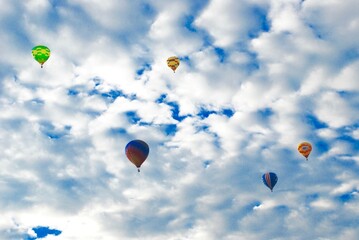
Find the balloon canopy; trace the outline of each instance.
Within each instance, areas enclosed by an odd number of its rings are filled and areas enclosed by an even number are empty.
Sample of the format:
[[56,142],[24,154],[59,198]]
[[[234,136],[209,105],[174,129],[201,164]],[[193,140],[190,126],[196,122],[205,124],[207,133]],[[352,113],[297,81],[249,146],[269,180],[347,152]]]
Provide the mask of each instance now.
[[306,159],[307,160],[308,160],[308,156],[309,156],[312,150],[312,145],[308,142],[303,142],[298,145],[298,149],[299,153],[301,153]]
[[278,180],[278,178],[276,174],[272,172],[268,172],[264,174],[263,173],[262,179],[265,185],[272,191]]
[[180,64],[180,61],[178,57],[174,56],[171,57],[170,56],[167,60],[167,63],[168,67],[172,69],[175,73],[175,71]]
[[32,54],[35,60],[40,63],[42,69],[44,63],[49,59],[50,55],[50,49],[48,47],[41,45],[37,45],[39,46],[35,46],[32,50]]
[[127,157],[138,169],[139,172],[141,170],[139,169],[144,161],[145,161],[149,154],[149,147],[147,143],[141,140],[132,140],[126,145],[125,149],[125,153]]

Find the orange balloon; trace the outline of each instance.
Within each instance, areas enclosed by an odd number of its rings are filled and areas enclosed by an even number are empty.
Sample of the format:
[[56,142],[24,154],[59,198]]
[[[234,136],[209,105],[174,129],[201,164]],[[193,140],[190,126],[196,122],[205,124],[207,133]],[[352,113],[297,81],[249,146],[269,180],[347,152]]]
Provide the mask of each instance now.
[[309,156],[312,150],[312,145],[308,142],[303,142],[298,145],[298,149],[299,153],[301,153],[306,159],[307,160],[308,160],[308,156]]

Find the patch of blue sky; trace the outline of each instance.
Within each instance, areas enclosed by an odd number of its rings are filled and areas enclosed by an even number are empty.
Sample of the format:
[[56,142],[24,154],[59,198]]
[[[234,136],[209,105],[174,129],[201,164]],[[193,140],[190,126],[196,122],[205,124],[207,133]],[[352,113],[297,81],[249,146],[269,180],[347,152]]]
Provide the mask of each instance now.
[[184,20],[182,24],[185,28],[191,32],[198,32],[199,30],[194,25],[194,21],[197,17],[197,15],[201,13],[203,9],[207,6],[209,1],[207,0],[202,0],[200,1],[191,1],[189,2],[190,10],[188,15],[184,16]]
[[51,7],[56,7],[65,6],[66,4],[66,2],[65,1],[57,0],[49,0],[49,3],[53,6]]
[[[244,204],[244,206],[240,208],[236,211],[232,212],[232,216],[231,218],[235,221],[233,221],[234,223],[238,221],[238,219],[240,219],[252,213],[255,209],[261,205],[261,202],[257,200],[256,200]],[[236,199],[233,199],[232,202],[232,204],[236,202]]]
[[318,154],[322,154],[328,151],[329,151],[330,147],[330,144],[326,141],[320,139],[316,139],[312,144],[314,144],[315,148],[315,152]]
[[67,95],[72,96],[76,96],[81,92],[79,90],[75,89],[68,89],[67,94]]
[[14,80],[16,82],[18,81],[18,77],[15,74],[15,70],[10,63],[2,62],[0,62],[0,94],[3,90],[3,83],[5,80],[6,76],[13,75],[14,75],[13,81]]
[[127,134],[127,130],[123,128],[110,128],[109,130],[109,134],[112,136],[121,135],[121,136],[125,134]]
[[96,111],[92,109],[86,109],[85,108],[84,113],[93,118],[97,117],[101,115],[101,112],[100,111]]
[[28,122],[26,119],[22,118],[14,118],[10,119],[5,119],[1,121],[1,124],[3,128],[10,129],[14,131],[17,131],[15,130],[20,129],[25,126]]
[[195,20],[194,16],[190,15],[188,15],[184,17],[184,21],[183,26],[188,30],[191,32],[197,32],[197,28],[195,27],[193,23],[194,23],[194,18]]
[[257,20],[257,27],[251,29],[248,33],[248,37],[251,38],[256,38],[260,34],[263,32],[268,32],[270,29],[270,22],[268,21],[267,14],[267,10],[263,8],[257,7],[253,7],[250,11],[250,15],[254,17],[253,18]]
[[69,134],[70,130],[71,130],[71,126],[63,126],[63,128],[61,129],[56,129],[54,125],[50,122],[44,121],[40,123],[40,131],[45,135],[52,139],[59,139]]
[[178,113],[180,113],[179,108],[179,104],[176,102],[166,102],[167,105],[171,106],[172,116],[172,118],[178,121],[180,121],[184,120],[187,116],[183,116],[182,114],[182,116]]
[[203,125],[199,125],[195,126],[196,132],[201,132],[201,131],[205,132],[209,132],[209,126],[205,124],[201,124]]
[[321,29],[317,26],[316,26],[313,24],[308,23],[307,25],[311,30],[315,36],[319,39],[323,39],[324,34],[323,33]]
[[150,64],[148,63],[144,63],[146,64],[143,64],[141,68],[139,68],[136,72],[137,77],[142,75],[145,71],[150,71],[152,69]]
[[359,58],[359,51],[358,47],[352,47],[354,48],[349,48],[342,52],[343,57],[349,62],[356,60]]
[[196,125],[195,128],[196,129],[196,133],[200,132],[204,132],[208,133],[213,137],[213,141],[212,143],[215,147],[220,148],[220,139],[217,133],[210,131],[209,126],[205,124],[200,124],[202,125]]
[[141,12],[141,13],[145,15],[145,16],[149,16],[150,17],[155,15],[156,13],[155,9],[149,4],[147,3],[141,3],[141,8],[140,6]]
[[[23,25],[21,20],[20,22],[19,19],[23,16],[19,16],[15,14],[16,15],[8,16],[2,19],[2,21],[0,25],[3,31],[7,33],[11,39],[12,43],[17,49],[21,49],[24,53],[25,52],[27,51],[31,53],[31,49],[35,46],[34,45],[28,37],[27,32],[29,32],[22,28],[24,28],[24,23]],[[38,46],[39,44],[34,43]]]
[[89,91],[88,94],[89,96],[96,95],[100,95],[103,93],[97,90],[98,89],[93,89]]
[[[102,97],[106,102],[111,103],[115,101],[117,97],[124,97],[128,99],[132,100],[136,99],[136,96],[133,94],[129,95],[125,94],[120,90],[117,90],[113,89],[107,92],[101,92],[95,88],[91,90],[86,93],[90,96],[94,95],[98,95]],[[79,91],[75,89],[69,89],[68,91],[68,95],[73,96],[77,96],[79,93]]]
[[179,58],[183,65],[185,63],[186,64],[190,67],[194,66],[193,65],[191,59],[187,56],[179,56]]
[[107,34],[111,35],[114,40],[125,45],[131,45],[135,42],[141,42],[143,39],[143,33],[148,32],[153,21],[149,19],[155,19],[157,13],[156,9],[149,4],[143,3],[135,4],[139,1],[136,1],[136,3],[132,5],[133,7],[130,11],[123,13],[128,19],[136,19],[136,21],[131,21],[127,22],[127,24],[115,29],[105,29],[106,33]]
[[206,6],[207,8],[207,6],[210,1],[208,0],[202,0],[200,1],[189,1],[188,3],[190,7],[191,11],[193,15],[197,15],[203,11]]
[[272,109],[270,108],[265,108],[261,109],[257,111],[257,115],[262,119],[267,119],[271,117],[274,113]]
[[16,178],[4,176],[0,178],[1,182],[5,182],[6,186],[5,191],[3,191],[2,199],[0,207],[2,208],[6,208],[13,205],[15,206],[19,204],[22,206],[26,206],[31,204],[31,201],[26,198],[26,196],[30,196],[34,186],[30,185],[28,181]]
[[356,139],[349,135],[345,135],[345,133],[343,133],[335,139],[343,141],[350,143],[351,146],[355,149],[359,149],[359,140]]
[[214,137],[213,144],[216,148],[221,148],[221,142],[219,137],[216,133],[212,133],[213,137]]
[[288,214],[290,211],[289,207],[285,205],[280,205],[278,206],[277,206],[273,209],[279,214]]
[[202,40],[203,44],[202,48],[206,48],[211,47],[214,45],[214,39],[213,37],[209,35],[210,34],[202,30],[201,31],[197,31],[202,35]]
[[319,120],[315,115],[311,114],[308,114],[304,115],[304,122],[309,125],[314,129],[316,129],[327,128],[328,126],[327,124]]
[[28,240],[34,240],[47,237],[49,235],[59,236],[62,232],[63,231],[55,229],[51,229],[48,227],[42,226],[38,226],[31,229],[36,233],[36,237],[27,236],[25,239]]
[[260,67],[260,66],[259,62],[253,59],[253,60],[245,65],[246,68],[245,69],[248,74],[249,74],[259,69]]
[[254,201],[252,202],[245,207],[249,210],[253,210],[255,208],[260,206],[261,204],[261,202],[259,201]]
[[305,197],[305,203],[308,205],[312,202],[318,199],[319,199],[319,195],[318,193],[315,193],[307,195]]
[[224,49],[222,48],[216,47],[215,46],[214,51],[216,54],[219,60],[219,62],[223,63],[224,62],[227,55]]
[[234,115],[234,111],[232,109],[228,108],[224,108],[218,111],[206,109],[207,108],[202,107],[201,109],[200,107],[198,114],[197,112],[197,116],[201,118],[202,119],[208,118],[211,114],[218,114],[227,116],[229,118],[233,116]]
[[68,189],[66,190],[74,189],[76,187],[80,187],[81,184],[75,179],[73,178],[67,178],[63,179],[60,179],[58,182],[58,186],[59,186],[63,189]]
[[135,124],[139,123],[141,119],[138,115],[136,111],[129,111],[125,113],[126,116],[129,123],[134,124]]
[[355,189],[350,192],[348,192],[339,196],[338,197],[339,201],[344,203],[347,202],[351,201],[355,199],[358,199],[359,192],[358,192],[359,190],[357,189]]
[[120,90],[111,90],[108,92],[106,92],[99,94],[103,97],[110,100],[111,102],[115,100],[118,97],[122,96],[127,98],[128,96],[125,94]]
[[[359,166],[355,160],[351,158],[353,157],[353,156],[349,154],[341,154],[336,156],[333,158],[327,160],[329,160],[334,164],[336,165],[337,169],[341,169],[344,171],[350,171],[354,173],[359,172]],[[349,169],[351,170],[346,170]]]
[[177,125],[175,124],[163,124],[162,127],[163,130],[167,136],[171,136],[175,135],[175,134],[177,131]]
[[221,114],[225,115],[226,116],[229,118],[233,116],[235,112],[233,112],[235,111],[229,108],[224,108],[223,110],[222,108]]
[[[348,100],[353,100],[349,102],[358,102],[354,100],[358,98],[358,92],[357,90],[353,88],[353,91],[336,91],[337,94],[339,94],[339,96]],[[358,125],[359,127],[359,124]]]
[[59,15],[60,7],[67,7],[58,3],[61,1],[53,1],[51,2],[52,8],[49,9],[49,10],[45,16],[46,18],[41,21],[41,25],[42,24],[50,29],[54,29],[63,22],[63,17]]
[[355,61],[359,59],[359,50],[357,46],[351,46],[350,48],[344,49],[339,52],[338,53],[338,58],[333,58],[333,59],[335,62],[335,70],[337,69],[339,70],[346,66],[347,66],[351,64]]
[[98,95],[105,99],[109,102],[112,103],[116,98],[120,97],[124,97],[132,100],[136,99],[136,95],[133,94],[129,95],[125,94],[124,92],[119,89],[111,89],[110,91],[106,92],[102,92],[98,90],[98,88],[103,82],[102,78],[97,77],[95,77],[91,79],[94,85],[93,89],[89,91],[85,90],[81,90],[81,86],[80,86],[73,88],[68,89],[68,93],[67,94],[71,96],[76,96],[82,91],[87,91],[87,94],[91,96],[92,95]]
[[256,71],[260,69],[260,61],[258,61],[257,57],[257,53],[249,51],[246,46],[239,44],[238,46],[241,53],[246,55],[248,58],[250,60],[242,65],[241,66],[241,70],[249,75]]
[[150,126],[153,124],[151,122],[147,122],[139,121],[138,124],[140,126]]
[[214,206],[214,210],[216,210],[220,211],[228,209],[232,207],[233,203],[233,199],[232,197],[228,197],[222,200],[223,201],[218,202],[218,204]]
[[202,166],[205,168],[211,167],[209,166],[211,165],[213,161],[209,160],[206,160],[202,162]]
[[208,115],[215,114],[218,112],[212,110],[208,110],[204,108],[201,108],[197,114],[197,116],[198,116],[202,119],[208,118],[210,116]]
[[54,180],[53,184],[55,184],[57,192],[63,197],[63,203],[66,202],[71,203],[71,206],[69,206],[69,210],[71,208],[73,209],[77,207],[75,206],[81,205],[81,203],[90,195],[88,194],[93,194],[93,190],[91,187],[91,185],[95,184],[95,180],[97,185],[98,184],[106,177],[105,175],[101,175],[101,179],[97,180],[98,179],[84,178],[79,178],[67,177],[59,179]]
[[28,109],[32,111],[36,111],[41,109],[43,108],[45,104],[44,100],[43,100],[39,98],[35,98],[25,102],[24,104],[27,108]]
[[95,88],[96,87],[102,84],[103,82],[103,80],[99,77],[95,76],[97,77],[95,77],[91,79],[94,84]]
[[165,94],[161,94],[159,98],[155,100],[157,101],[154,102],[159,103],[166,103],[166,101],[167,95]]

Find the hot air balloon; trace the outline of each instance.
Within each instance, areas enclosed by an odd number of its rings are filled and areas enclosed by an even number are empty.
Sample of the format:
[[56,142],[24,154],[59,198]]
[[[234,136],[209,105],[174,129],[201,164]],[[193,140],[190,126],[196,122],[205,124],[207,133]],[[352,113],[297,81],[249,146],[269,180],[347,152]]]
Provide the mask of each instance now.
[[308,160],[308,156],[309,156],[312,150],[312,145],[308,142],[303,142],[298,145],[298,149],[299,153],[301,153],[306,159],[307,160]]
[[170,56],[167,60],[167,64],[169,68],[170,67],[175,73],[175,71],[180,64],[180,61],[178,57],[174,56],[171,57]]
[[32,54],[35,60],[41,64],[41,68],[43,68],[43,64],[47,61],[50,56],[50,49],[48,47],[41,45],[37,45],[39,46],[35,46],[32,50]]
[[263,173],[262,179],[265,185],[272,191],[278,180],[278,178],[276,174],[272,172],[268,172],[264,174]]
[[145,161],[148,156],[149,152],[149,147],[147,143],[141,140],[132,140],[126,145],[125,149],[125,153],[128,159],[138,168],[138,172],[140,172],[140,167],[144,161]]

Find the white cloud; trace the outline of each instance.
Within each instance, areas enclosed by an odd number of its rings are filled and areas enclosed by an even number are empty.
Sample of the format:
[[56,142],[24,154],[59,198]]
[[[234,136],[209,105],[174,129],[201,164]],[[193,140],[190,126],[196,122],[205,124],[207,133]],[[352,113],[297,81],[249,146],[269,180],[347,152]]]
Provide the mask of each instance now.
[[328,199],[319,199],[311,203],[311,206],[319,210],[333,210],[335,207],[335,203],[332,201]]
[[323,121],[331,127],[336,128],[342,127],[346,125],[352,125],[356,120],[357,111],[355,107],[350,105],[350,103],[348,102],[337,93],[333,92],[326,92],[321,94],[320,94],[316,100],[316,104],[314,112],[318,116],[319,120]]
[[338,75],[334,77],[332,81],[329,81],[329,86],[336,90],[341,91],[351,91],[358,92],[359,90],[359,86],[358,81],[356,81],[357,77],[359,74],[359,61],[355,61],[342,69]]
[[[44,226],[63,231],[59,236],[49,235],[45,239],[245,239],[349,239],[356,235],[358,178],[355,171],[358,163],[357,139],[358,71],[356,31],[358,19],[354,1],[250,1],[211,1],[199,3],[191,1],[84,1],[62,2],[33,0],[26,2],[14,1],[2,2],[0,40],[0,133],[0,235],[5,239],[21,239],[34,234],[33,227]],[[150,145],[150,155],[138,173],[135,166],[126,158],[124,147],[131,139],[144,139]],[[32,59],[31,49],[36,43],[50,46],[52,54],[43,69]],[[273,192],[264,186],[261,177],[266,170],[276,172],[279,178]],[[314,149],[308,162],[297,152],[297,144],[304,140],[312,142]],[[181,64],[175,74],[166,65],[166,59],[173,54],[181,57]]]
[[323,138],[332,139],[336,138],[337,136],[338,138],[338,134],[335,130],[327,128],[322,128],[324,129],[320,129],[316,131],[318,135],[319,136]]
[[359,129],[354,129],[356,130],[352,131],[352,136],[356,139],[358,140],[359,138]]
[[[359,26],[357,17],[354,13],[357,6],[358,8],[358,2],[354,0],[346,1],[344,5],[340,2],[333,0],[324,3],[316,1],[311,0],[303,2],[304,18],[309,21],[323,38],[327,38],[332,41],[338,44],[339,49],[355,47],[358,41],[357,37],[358,37],[355,33],[358,29]],[[352,38],[348,38],[347,36],[353,36]],[[336,16],[334,20],[333,18],[334,14]]]
[[216,0],[212,0],[195,21],[196,26],[203,28],[214,38],[214,45],[221,47],[230,47],[237,43],[246,41],[250,33],[260,30],[258,25],[260,24],[259,16],[253,14],[255,8],[264,10],[266,3],[262,1],[263,6],[257,3],[244,1],[240,2],[229,0],[222,1]]

